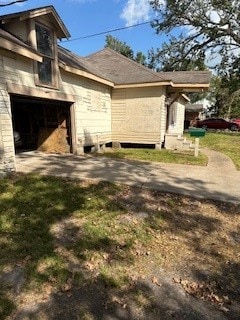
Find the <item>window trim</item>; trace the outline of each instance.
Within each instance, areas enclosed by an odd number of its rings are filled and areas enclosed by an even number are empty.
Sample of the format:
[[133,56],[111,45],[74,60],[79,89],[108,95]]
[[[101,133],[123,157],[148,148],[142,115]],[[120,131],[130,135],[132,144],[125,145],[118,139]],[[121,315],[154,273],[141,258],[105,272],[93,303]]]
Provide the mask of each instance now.
[[[48,26],[47,26],[43,23],[38,21],[34,21],[33,26],[34,32],[34,36],[32,39],[33,45],[38,52],[40,56],[45,57],[49,59],[51,59],[52,78],[52,82],[51,84],[47,84],[40,81],[39,77],[38,66],[38,62],[34,62],[34,72],[35,84],[36,86],[50,88],[55,89],[59,89],[59,72],[58,65],[57,44],[57,39],[55,31]],[[37,42],[36,25],[38,25],[50,31],[52,35],[53,39],[53,46],[52,50],[53,52],[52,57],[46,55],[39,52],[37,46]]]

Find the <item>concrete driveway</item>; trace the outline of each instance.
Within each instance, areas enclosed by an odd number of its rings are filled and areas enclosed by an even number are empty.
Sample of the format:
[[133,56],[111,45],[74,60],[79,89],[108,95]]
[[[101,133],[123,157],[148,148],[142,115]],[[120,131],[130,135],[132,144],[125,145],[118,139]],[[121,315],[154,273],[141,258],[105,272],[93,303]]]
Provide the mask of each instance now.
[[209,150],[202,150],[209,157],[208,166],[201,166],[170,164],[146,162],[126,160],[117,160],[101,157],[96,157],[88,155],[78,156],[73,155],[47,154],[35,151],[20,153],[16,155],[16,166],[18,172],[29,173],[38,173],[46,175],[51,175],[76,179],[83,179],[106,180],[112,182],[138,186],[197,197],[225,201],[229,202],[240,203],[240,171],[237,171],[231,160],[221,153]]

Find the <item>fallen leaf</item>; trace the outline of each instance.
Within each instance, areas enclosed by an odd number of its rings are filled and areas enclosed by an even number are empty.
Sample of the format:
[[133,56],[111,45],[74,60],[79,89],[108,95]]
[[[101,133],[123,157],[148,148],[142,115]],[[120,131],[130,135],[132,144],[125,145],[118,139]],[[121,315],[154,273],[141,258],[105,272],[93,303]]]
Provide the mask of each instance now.
[[227,313],[228,311],[229,313],[229,309],[223,306],[221,306],[220,305],[219,310]]
[[152,283],[158,286],[162,286],[163,285],[159,283],[157,278],[154,276],[152,279]]

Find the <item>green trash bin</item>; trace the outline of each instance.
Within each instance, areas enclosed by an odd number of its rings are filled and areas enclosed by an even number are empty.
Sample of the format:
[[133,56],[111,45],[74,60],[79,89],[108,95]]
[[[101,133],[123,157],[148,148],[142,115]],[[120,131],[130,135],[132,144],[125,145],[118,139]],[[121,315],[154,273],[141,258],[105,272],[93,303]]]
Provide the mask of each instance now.
[[200,137],[204,137],[206,132],[206,130],[201,128],[199,128],[191,127],[190,129],[189,127],[189,132],[191,137],[197,137],[195,138]]

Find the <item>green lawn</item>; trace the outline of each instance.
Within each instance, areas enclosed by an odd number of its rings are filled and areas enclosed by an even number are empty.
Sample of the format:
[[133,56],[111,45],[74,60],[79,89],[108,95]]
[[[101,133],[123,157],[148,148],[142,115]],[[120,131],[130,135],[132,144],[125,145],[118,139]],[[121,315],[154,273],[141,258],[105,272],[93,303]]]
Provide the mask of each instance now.
[[135,160],[148,161],[168,163],[186,164],[197,165],[207,165],[207,157],[200,152],[198,157],[194,157],[194,150],[186,151],[174,151],[162,149],[160,150],[152,149],[130,148],[123,148],[121,149],[107,149],[102,153],[95,155],[99,156],[103,156],[112,158],[123,159],[130,159]]
[[[22,310],[29,310],[29,306],[36,304],[35,313],[23,319],[99,319],[99,312],[106,318],[110,315],[116,319],[118,307],[131,312],[133,319],[149,319],[161,316],[159,302],[151,288],[153,284],[160,290],[161,286],[158,270],[163,270],[167,273],[179,274],[180,278],[187,280],[181,283],[185,290],[193,290],[192,294],[199,298],[220,305],[237,297],[236,293],[239,288],[239,244],[235,227],[240,223],[240,207],[234,205],[194,199],[183,196],[112,184],[105,182],[96,183],[86,182],[77,182],[64,179],[34,175],[15,175],[10,178],[0,180],[0,319],[15,319],[23,317]],[[208,282],[204,284],[200,276],[202,270],[207,270]]]
[[[194,151],[175,151],[162,149],[160,150],[150,149],[132,148],[112,149],[108,148],[105,152],[98,154],[94,154],[97,156],[103,156],[112,158],[125,159],[139,160],[144,161],[150,161],[168,163],[186,164],[197,165],[207,165],[207,157],[200,151],[198,157],[194,157]],[[229,156],[233,161],[237,169],[240,170],[240,133],[217,133],[207,132],[205,136],[200,138],[200,147],[205,147],[209,148],[213,150],[219,151]],[[194,138],[190,138],[189,134],[185,134],[186,138],[194,142]]]
[[206,133],[205,137],[201,138],[200,139],[200,144],[202,147],[206,147],[213,150],[222,152],[223,153],[230,157],[233,161],[237,169],[240,170],[240,133]]

